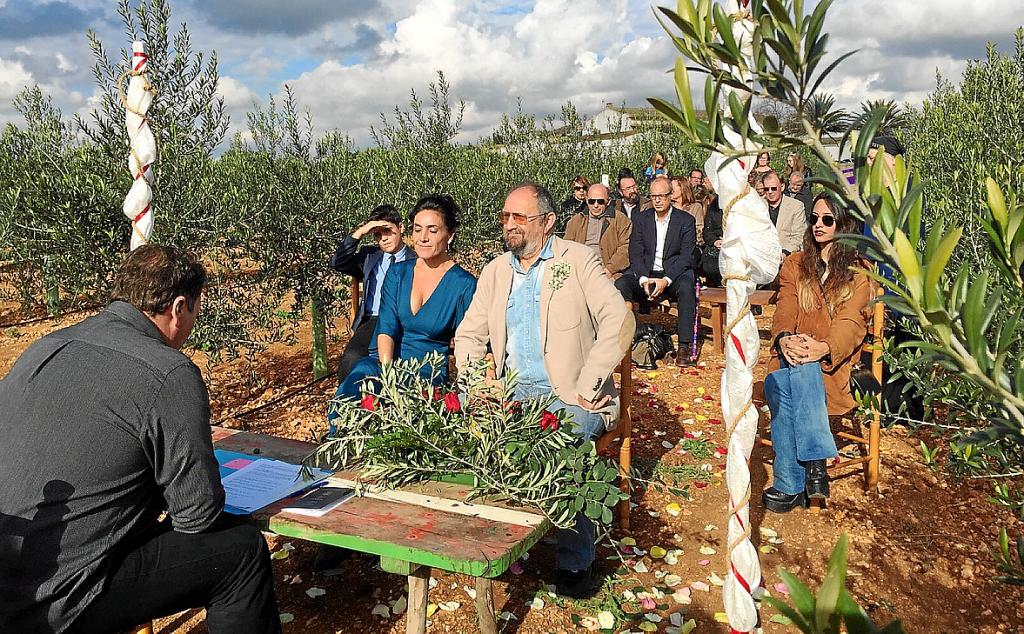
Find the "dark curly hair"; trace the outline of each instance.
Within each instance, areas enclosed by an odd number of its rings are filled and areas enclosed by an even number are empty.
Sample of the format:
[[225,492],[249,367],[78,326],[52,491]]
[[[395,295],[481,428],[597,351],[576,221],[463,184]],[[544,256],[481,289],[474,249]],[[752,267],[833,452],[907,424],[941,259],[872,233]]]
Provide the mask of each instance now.
[[462,213],[460,207],[449,194],[437,193],[424,196],[418,200],[409,215],[409,226],[414,225],[416,216],[420,211],[427,210],[432,210],[437,212],[442,216],[445,226],[449,233],[454,234],[461,224],[459,217]]

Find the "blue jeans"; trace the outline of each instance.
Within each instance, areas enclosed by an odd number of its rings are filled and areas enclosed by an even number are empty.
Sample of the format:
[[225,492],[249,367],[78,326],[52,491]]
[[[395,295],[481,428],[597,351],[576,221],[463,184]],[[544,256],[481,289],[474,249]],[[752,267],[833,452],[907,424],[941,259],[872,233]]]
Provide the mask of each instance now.
[[[596,556],[596,529],[593,521],[581,512],[576,515],[574,527],[569,529],[556,529],[556,567],[561,570],[581,571],[590,567]],[[563,410],[572,415],[572,433],[579,438],[580,443],[595,439],[604,433],[605,429],[602,415],[585,410],[577,405],[569,405],[560,400],[555,400],[547,409],[552,412]]]
[[771,436],[775,457],[773,464],[773,487],[783,493],[792,495],[804,492],[806,478],[804,462],[829,459],[839,454],[830,428],[826,405],[826,397],[820,364],[816,362],[788,368],[783,358],[783,367],[769,374],[765,379],[764,388],[765,397],[771,412]]

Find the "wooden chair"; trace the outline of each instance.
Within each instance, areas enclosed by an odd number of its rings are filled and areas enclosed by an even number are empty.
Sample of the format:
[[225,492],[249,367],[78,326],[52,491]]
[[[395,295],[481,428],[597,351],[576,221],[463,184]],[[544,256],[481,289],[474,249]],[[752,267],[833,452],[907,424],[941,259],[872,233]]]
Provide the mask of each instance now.
[[[828,468],[833,477],[843,477],[855,473],[859,470],[863,472],[865,489],[869,490],[877,486],[879,479],[880,455],[880,424],[881,420],[880,403],[881,394],[876,394],[873,398],[867,434],[862,431],[858,434],[846,431],[840,431],[835,434],[838,438],[855,443],[861,447],[862,455],[855,458],[844,459],[831,463]],[[879,300],[874,304],[871,323],[868,334],[861,348],[862,356],[870,355],[871,373],[881,387],[883,376],[883,346],[885,319],[885,305]],[[771,440],[761,437],[758,443],[768,446],[772,445]],[[877,294],[879,299],[884,292],[881,288]],[[850,467],[860,467],[856,470],[847,471]]]
[[136,627],[130,631],[130,634],[154,634],[153,622],[147,623]]

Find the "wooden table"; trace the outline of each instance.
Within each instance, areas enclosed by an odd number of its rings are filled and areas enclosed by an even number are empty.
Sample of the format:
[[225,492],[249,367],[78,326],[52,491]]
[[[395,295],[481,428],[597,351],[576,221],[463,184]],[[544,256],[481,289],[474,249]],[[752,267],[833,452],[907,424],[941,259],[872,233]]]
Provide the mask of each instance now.
[[[394,490],[378,490],[370,486],[364,495],[352,499],[319,518],[291,514],[281,511],[282,501],[255,512],[252,516],[267,532],[378,555],[382,570],[408,577],[407,633],[422,633],[426,630],[428,584],[432,567],[476,577],[476,605],[481,633],[491,634],[496,632],[491,579],[502,574],[550,529],[551,523],[540,512],[491,503],[465,502],[472,488],[462,484],[430,482]],[[213,427],[214,448],[297,463],[315,449],[314,444],[265,435]],[[356,479],[357,473],[337,472],[330,482],[343,486]]]

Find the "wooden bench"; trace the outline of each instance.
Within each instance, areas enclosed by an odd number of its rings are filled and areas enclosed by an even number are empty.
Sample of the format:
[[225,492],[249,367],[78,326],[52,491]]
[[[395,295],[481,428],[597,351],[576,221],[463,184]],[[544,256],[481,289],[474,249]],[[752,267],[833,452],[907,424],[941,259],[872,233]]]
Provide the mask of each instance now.
[[[699,303],[709,306],[711,314],[707,325],[712,329],[712,340],[715,350],[724,353],[724,329],[726,325],[726,309],[727,297],[725,288],[717,287],[702,288]],[[749,300],[750,306],[764,306],[776,304],[778,299],[778,290],[756,290],[750,294]],[[678,316],[678,307],[676,303],[665,299],[656,304],[652,304],[652,308],[673,316]]]
[[[855,444],[861,448],[862,455],[856,458],[842,459],[829,463],[830,474],[839,472],[835,477],[841,477],[862,471],[865,489],[869,490],[877,486],[879,480],[880,458],[880,423],[881,419],[880,402],[881,394],[873,398],[867,434],[842,431],[835,433],[837,437]],[[885,306],[879,299],[873,306],[872,318],[868,334],[861,348],[862,356],[870,356],[871,374],[881,387],[883,376],[883,361]],[[771,447],[771,439],[760,438],[758,443]],[[860,468],[847,472],[850,467]],[[878,297],[885,291],[879,290]]]

